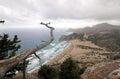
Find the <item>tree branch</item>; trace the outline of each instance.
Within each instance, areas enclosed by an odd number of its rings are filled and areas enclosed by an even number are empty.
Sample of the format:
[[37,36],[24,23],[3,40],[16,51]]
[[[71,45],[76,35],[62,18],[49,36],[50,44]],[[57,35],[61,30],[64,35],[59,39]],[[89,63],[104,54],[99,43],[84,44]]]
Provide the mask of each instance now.
[[50,29],[50,34],[51,38],[47,41],[45,43],[41,44],[40,45],[35,47],[36,48],[29,49],[24,51],[18,55],[15,56],[8,59],[2,60],[0,62],[0,79],[3,79],[1,78],[5,79],[4,78],[5,73],[11,68],[18,63],[24,59],[26,59],[29,55],[34,54],[35,54],[35,52],[45,47],[51,43],[54,39],[53,32],[54,28],[49,26],[48,26],[47,22],[46,24],[42,22],[41,23],[41,24],[46,26],[46,27]]

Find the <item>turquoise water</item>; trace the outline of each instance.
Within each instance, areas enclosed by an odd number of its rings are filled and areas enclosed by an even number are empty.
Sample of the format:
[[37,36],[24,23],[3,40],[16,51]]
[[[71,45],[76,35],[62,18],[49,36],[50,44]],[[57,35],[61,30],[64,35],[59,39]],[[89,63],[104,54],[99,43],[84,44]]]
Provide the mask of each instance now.
[[66,48],[70,45],[68,42],[64,41],[63,42],[55,43],[54,42],[47,46],[53,46],[51,48],[39,50],[37,53],[37,55],[42,59],[40,60],[33,55],[32,55],[26,60],[30,60],[29,64],[27,68],[27,71],[31,72],[32,71],[44,64],[46,63],[57,55],[59,54]]
[[[64,29],[55,29],[54,31],[54,35],[55,39],[54,40],[51,44],[44,48],[38,51],[37,54],[41,59],[42,60],[40,60],[33,55],[32,55],[26,60],[29,60],[30,61],[28,66],[27,69],[28,72],[35,70],[34,69],[39,67],[43,64],[44,64],[57,55],[63,51],[69,44],[69,43],[65,41],[61,42],[59,42],[59,39],[61,35],[66,34],[66,30]],[[35,46],[40,44],[44,42],[41,41],[45,41],[49,40],[49,29],[9,29],[5,28],[7,29],[0,29],[0,34],[6,33],[9,34],[10,38],[13,38],[14,35],[18,35],[18,37],[21,41],[21,43],[20,43],[22,48],[16,53],[18,54],[25,50],[29,48],[31,48],[35,47]]]

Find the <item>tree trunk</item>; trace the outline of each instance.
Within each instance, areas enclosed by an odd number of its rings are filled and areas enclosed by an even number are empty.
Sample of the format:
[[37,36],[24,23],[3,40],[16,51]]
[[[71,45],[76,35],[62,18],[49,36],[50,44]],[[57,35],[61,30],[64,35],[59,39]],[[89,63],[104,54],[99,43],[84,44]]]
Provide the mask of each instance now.
[[26,79],[26,63],[25,65],[26,61],[24,58],[23,63],[23,79]]
[[34,47],[36,48],[28,49],[24,51],[18,55],[15,56],[8,59],[2,60],[0,60],[0,79],[4,79],[4,76],[7,71],[21,61],[25,59],[30,55],[35,53],[37,51],[45,47],[51,43],[54,39],[53,32],[54,28],[49,26],[47,26],[49,25],[41,22],[41,24],[46,26],[46,27],[50,29],[50,36],[51,36],[50,40],[49,40],[43,44],[39,44],[41,45]]

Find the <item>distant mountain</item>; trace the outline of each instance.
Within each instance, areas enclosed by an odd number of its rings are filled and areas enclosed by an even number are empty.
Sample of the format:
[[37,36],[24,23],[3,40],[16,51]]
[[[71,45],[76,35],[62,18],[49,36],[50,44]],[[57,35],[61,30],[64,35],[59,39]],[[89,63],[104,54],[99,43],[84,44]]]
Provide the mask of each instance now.
[[68,31],[76,33],[89,33],[87,34],[92,33],[96,33],[104,31],[116,30],[120,30],[120,26],[110,24],[106,23],[100,23],[102,24],[97,24],[91,27],[80,28],[78,29],[69,29]]
[[61,36],[60,41],[66,40],[79,39],[82,41],[87,40],[92,42],[97,45],[101,47],[105,47],[108,51],[116,51],[114,52],[118,51],[116,52],[120,51],[120,26],[110,24],[106,23],[102,23],[100,24],[95,25],[92,27],[87,27],[80,29],[70,29],[69,31],[73,32],[72,34],[68,35]]

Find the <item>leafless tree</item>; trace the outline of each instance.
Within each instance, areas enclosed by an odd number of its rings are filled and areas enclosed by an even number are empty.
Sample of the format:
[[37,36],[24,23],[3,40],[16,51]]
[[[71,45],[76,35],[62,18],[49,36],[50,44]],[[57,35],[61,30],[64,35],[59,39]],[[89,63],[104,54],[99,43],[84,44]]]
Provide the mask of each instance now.
[[40,45],[35,47],[31,49],[28,49],[22,52],[18,55],[15,56],[8,59],[0,60],[0,79],[4,79],[4,76],[7,71],[21,61],[27,58],[29,55],[34,54],[35,54],[35,57],[36,55],[39,59],[39,56],[37,56],[36,51],[37,51],[45,47],[51,43],[54,39],[53,32],[54,28],[48,25],[51,23],[45,23],[41,22],[41,24],[46,26],[46,27],[50,29],[50,39],[42,44],[40,44]]

